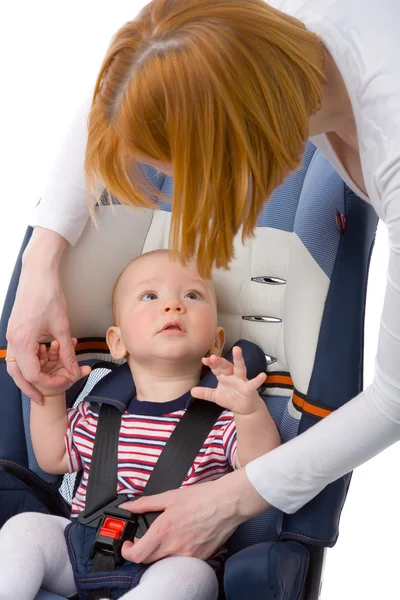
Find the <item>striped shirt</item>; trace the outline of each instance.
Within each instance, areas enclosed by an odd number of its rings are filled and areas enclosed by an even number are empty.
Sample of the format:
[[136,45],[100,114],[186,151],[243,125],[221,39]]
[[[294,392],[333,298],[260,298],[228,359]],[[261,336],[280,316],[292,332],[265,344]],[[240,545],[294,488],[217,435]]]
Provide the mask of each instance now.
[[[142,402],[134,398],[122,417],[118,448],[118,494],[126,494],[132,497],[140,496],[148,479],[168,439],[185,412],[190,395],[188,393],[180,398],[165,403]],[[69,471],[74,472],[83,470],[82,478],[72,502],[71,517],[76,517],[85,507],[87,484],[98,419],[98,405],[83,401],[76,407],[68,411],[68,430],[66,436],[66,443]],[[237,445],[236,429],[233,413],[229,411],[223,411],[214,425],[184,480],[181,486],[186,486],[219,478],[234,468]]]

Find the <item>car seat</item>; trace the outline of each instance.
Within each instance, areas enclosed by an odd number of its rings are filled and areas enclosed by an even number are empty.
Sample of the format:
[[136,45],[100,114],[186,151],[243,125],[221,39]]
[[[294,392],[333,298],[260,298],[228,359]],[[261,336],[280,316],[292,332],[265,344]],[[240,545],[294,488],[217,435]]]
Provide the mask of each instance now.
[[[377,223],[374,210],[348,188],[325,157],[309,141],[305,151],[302,166],[274,192],[259,218],[256,235],[243,245],[239,234],[235,241],[235,257],[229,271],[215,270],[220,323],[226,330],[228,347],[241,338],[255,342],[267,355],[268,377],[263,390],[264,398],[285,442],[307,429],[360,392],[362,385],[364,309],[368,269]],[[79,360],[101,363],[93,372],[78,400],[108,371],[110,358],[103,336],[111,321],[111,290],[119,272],[136,255],[154,249],[167,247],[169,230],[173,180],[144,164],[141,171],[151,184],[164,195],[156,201],[159,210],[143,209],[137,210],[121,205],[104,191],[97,209],[98,227],[90,220],[76,246],[67,248],[62,264],[61,277],[67,300],[72,335],[79,339],[77,350]],[[337,542],[340,515],[350,482],[350,473],[328,486],[315,498],[295,514],[285,515],[273,509],[241,525],[228,542],[229,556],[225,569],[224,592],[227,600],[317,600],[320,593],[325,550]],[[74,491],[70,475],[61,480],[42,472],[36,463],[29,436],[29,401],[8,376],[5,365],[7,324],[14,300],[21,267],[21,255],[32,233],[29,227],[9,287],[0,324],[0,507],[0,523],[13,514],[29,510],[47,510],[46,498],[32,490],[30,475],[32,470],[44,483],[45,489],[60,489],[64,499],[53,510],[62,514]],[[39,593],[40,600],[54,600],[59,597],[44,591]],[[23,476],[13,470],[15,464],[23,465]],[[74,389],[74,399],[82,389]]]

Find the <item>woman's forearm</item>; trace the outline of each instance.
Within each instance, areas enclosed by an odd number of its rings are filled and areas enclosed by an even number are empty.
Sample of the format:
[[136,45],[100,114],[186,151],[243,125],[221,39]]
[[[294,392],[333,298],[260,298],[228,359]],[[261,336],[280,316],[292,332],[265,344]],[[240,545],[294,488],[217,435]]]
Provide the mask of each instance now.
[[87,125],[92,95],[90,93],[80,108],[61,146],[49,175],[45,189],[41,199],[35,208],[29,220],[31,226],[44,228],[57,232],[73,245],[77,242],[84,228],[89,217],[88,193],[86,188],[85,155],[87,140]]
[[58,272],[62,256],[68,244],[67,240],[56,232],[51,230],[40,227],[36,227],[33,232],[30,240],[24,252],[22,260],[23,268],[32,268],[36,267],[49,269]]

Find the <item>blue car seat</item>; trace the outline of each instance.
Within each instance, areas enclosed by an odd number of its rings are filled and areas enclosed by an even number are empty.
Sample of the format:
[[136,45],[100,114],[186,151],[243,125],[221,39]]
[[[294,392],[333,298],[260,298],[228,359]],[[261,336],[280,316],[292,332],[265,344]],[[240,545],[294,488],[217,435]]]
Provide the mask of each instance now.
[[[268,377],[263,392],[265,400],[285,442],[309,428],[360,392],[362,384],[364,311],[368,269],[378,220],[372,208],[347,187],[324,156],[310,142],[306,148],[302,167],[294,173],[274,192],[260,216],[255,236],[243,245],[238,235],[236,242],[236,256],[229,271],[215,271],[219,311],[219,323],[227,330],[227,348],[240,338],[255,342],[267,355]],[[79,339],[77,350],[80,360],[100,363],[82,389],[72,390],[79,401],[108,369],[110,358],[103,336],[111,321],[111,290],[119,272],[135,255],[154,249],[167,247],[173,180],[144,165],[143,174],[164,196],[156,201],[160,210],[142,209],[138,211],[109,200],[105,192],[97,209],[98,229],[89,221],[76,246],[68,248],[62,264],[62,281],[67,299],[72,335]],[[350,482],[350,473],[330,485],[296,514],[285,515],[274,509],[241,525],[228,542],[229,556],[226,564],[222,596],[229,600],[317,600],[321,590],[322,568],[326,549],[337,542],[340,515]],[[73,492],[71,476],[61,479],[42,472],[36,463],[29,436],[29,400],[20,392],[6,372],[6,328],[14,300],[21,267],[21,255],[32,233],[28,229],[11,281],[0,324],[0,523],[18,512],[37,510],[65,514]],[[40,600],[54,600],[59,597],[44,591],[39,593]],[[53,496],[59,488],[63,497]]]

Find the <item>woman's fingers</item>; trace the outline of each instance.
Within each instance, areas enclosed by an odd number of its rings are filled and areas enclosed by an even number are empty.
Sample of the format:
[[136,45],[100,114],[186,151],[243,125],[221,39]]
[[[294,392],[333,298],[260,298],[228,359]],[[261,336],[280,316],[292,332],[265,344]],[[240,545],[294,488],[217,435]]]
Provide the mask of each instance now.
[[41,393],[25,379],[20,370],[17,362],[7,363],[7,370],[9,374],[14,380],[16,384],[21,390],[24,394],[34,402],[40,405],[43,403],[43,397]]
[[144,538],[136,539],[134,543],[130,542],[126,542],[123,544],[121,554],[127,560],[137,563],[145,563],[154,562],[154,554],[160,546],[160,541],[157,528],[153,524],[145,534]]
[[75,351],[75,345],[71,339],[69,330],[54,336],[54,338],[58,340],[59,344],[59,354],[60,360],[69,373],[73,374],[77,381],[80,377],[80,368],[76,358]]
[[91,367],[89,366],[83,366],[81,367],[80,368],[80,378],[87,377],[91,372]]
[[136,513],[163,511],[161,515],[155,520],[145,535],[133,544],[124,545],[123,556],[134,562],[153,562],[167,556],[193,556],[205,560],[211,556],[231,534],[240,522],[265,510],[268,506],[251,485],[244,469],[221,477],[218,481],[206,482],[198,485],[185,487],[154,496],[145,497],[125,503],[121,507]]

